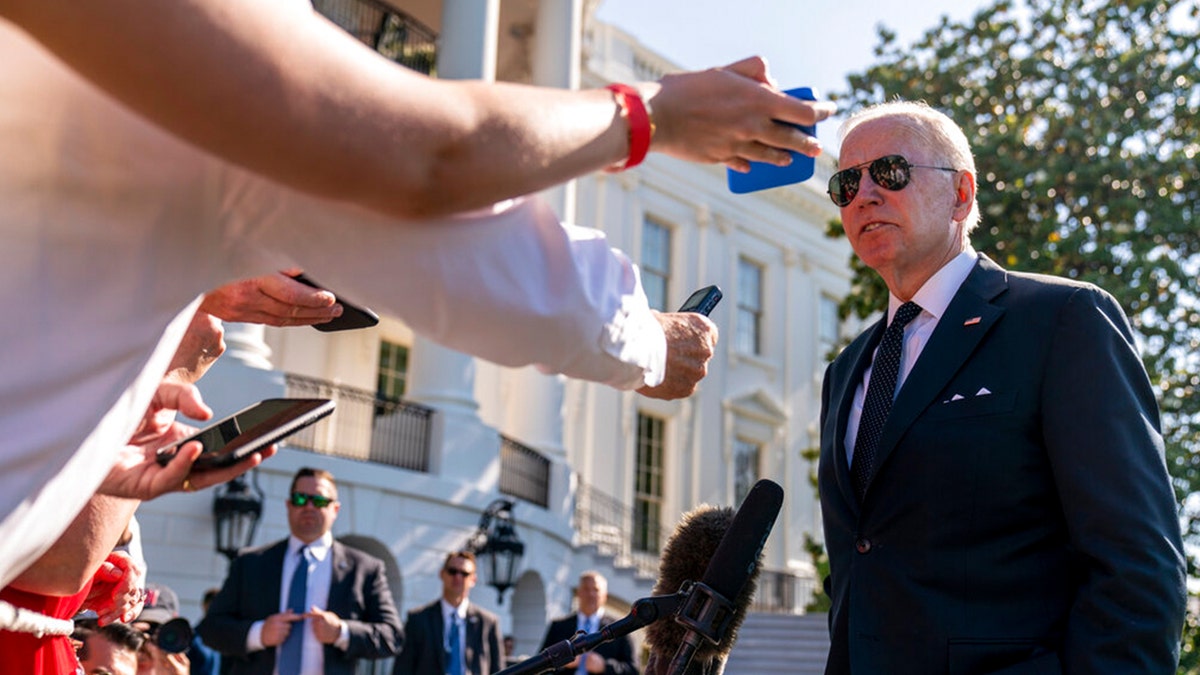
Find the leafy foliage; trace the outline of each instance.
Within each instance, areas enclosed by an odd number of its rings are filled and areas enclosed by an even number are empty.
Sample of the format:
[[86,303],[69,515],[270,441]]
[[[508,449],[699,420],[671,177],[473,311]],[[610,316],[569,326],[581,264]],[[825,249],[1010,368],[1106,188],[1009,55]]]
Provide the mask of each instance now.
[[[1200,308],[1197,277],[1200,268],[1200,2],[1157,0],[1000,0],[962,24],[944,19],[910,47],[897,45],[894,33],[878,28],[877,64],[848,78],[849,90],[835,95],[844,111],[895,98],[925,101],[948,114],[966,130],[976,152],[982,223],[972,236],[973,246],[1011,269],[1048,273],[1095,283],[1114,294],[1125,309],[1140,339],[1146,367],[1159,393],[1168,461],[1189,541],[1200,544],[1200,497],[1200,458]],[[876,275],[854,259],[855,283],[841,310],[863,317],[886,306],[886,289]],[[1193,617],[1184,647],[1184,673],[1189,659],[1200,662],[1200,631]],[[1197,562],[1193,555],[1188,569],[1195,574]]]

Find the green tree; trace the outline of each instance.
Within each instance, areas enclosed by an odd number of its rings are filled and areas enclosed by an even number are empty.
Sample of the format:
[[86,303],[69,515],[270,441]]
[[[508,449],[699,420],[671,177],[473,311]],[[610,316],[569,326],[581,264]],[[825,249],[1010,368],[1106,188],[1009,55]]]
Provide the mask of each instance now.
[[[1114,294],[1128,313],[1141,343],[1145,363],[1159,394],[1168,459],[1188,540],[1200,541],[1200,499],[1188,497],[1200,491],[1200,335],[1200,215],[1200,1],[1118,0],[1001,0],[962,24],[944,19],[911,46],[898,46],[895,34],[880,26],[875,66],[848,78],[849,90],[835,95],[844,111],[895,98],[923,100],[951,115],[967,132],[976,152],[982,225],[971,237],[975,247],[1009,268],[1048,273],[1093,282]],[[886,306],[886,289],[876,276],[855,258],[856,281],[841,310],[865,316]],[[1200,672],[1200,632],[1193,617],[1185,634],[1182,672]],[[1188,571],[1195,573],[1198,561],[1192,555]],[[840,234],[840,223],[831,223],[831,232]]]

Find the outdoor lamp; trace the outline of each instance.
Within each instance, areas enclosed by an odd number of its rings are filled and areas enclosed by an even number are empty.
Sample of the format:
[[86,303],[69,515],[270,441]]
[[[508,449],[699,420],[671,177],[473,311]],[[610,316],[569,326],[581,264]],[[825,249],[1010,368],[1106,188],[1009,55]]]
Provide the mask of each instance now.
[[480,569],[482,569],[485,583],[497,589],[498,593],[498,603],[502,604],[505,591],[515,584],[525,546],[516,533],[512,511],[514,504],[511,500],[499,499],[492,502],[483,513],[478,527],[467,546],[476,556]]
[[217,551],[223,554],[231,561],[236,558],[239,550],[252,544],[257,526],[262,514],[264,496],[256,481],[254,486],[248,485],[244,475],[234,478],[218,488],[213,501],[213,513],[215,520],[215,543]]

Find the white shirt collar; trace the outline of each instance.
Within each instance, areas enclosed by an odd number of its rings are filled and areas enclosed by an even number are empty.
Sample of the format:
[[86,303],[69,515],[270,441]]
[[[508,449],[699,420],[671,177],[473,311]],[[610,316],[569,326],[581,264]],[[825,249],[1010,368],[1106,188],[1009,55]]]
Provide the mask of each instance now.
[[452,605],[443,598],[441,598],[440,601],[443,618],[447,618],[449,614],[456,613],[461,620],[465,620],[466,615],[469,604],[469,599],[465,598],[459,606]]
[[[978,256],[972,247],[968,246],[965,250],[953,258],[928,279],[914,295],[912,301],[920,305],[923,311],[931,315],[936,319],[940,319],[951,301],[977,262]],[[903,301],[889,294],[888,322],[889,324]]]
[[[323,561],[328,556],[332,546],[333,540],[331,532],[327,532],[316,540],[307,545],[314,558],[319,561]],[[289,535],[287,552],[289,557],[296,555],[301,547],[305,546],[306,544],[293,535]]]

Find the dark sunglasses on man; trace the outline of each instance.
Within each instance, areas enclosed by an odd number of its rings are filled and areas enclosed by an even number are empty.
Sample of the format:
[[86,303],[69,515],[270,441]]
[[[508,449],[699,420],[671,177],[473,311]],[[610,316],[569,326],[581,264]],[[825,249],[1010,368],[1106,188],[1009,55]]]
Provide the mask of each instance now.
[[464,569],[447,567],[443,570],[449,575],[454,576],[458,576],[466,578],[471,576],[475,572],[468,571]]
[[959,170],[948,167],[917,165],[910,164],[906,158],[900,155],[888,155],[883,157],[838,171],[830,179],[828,185],[828,193],[832,201],[839,207],[845,207],[853,201],[859,191],[863,167],[866,167],[872,179],[879,187],[891,191],[899,191],[908,185],[911,179],[911,168],[923,168],[954,172]]
[[325,508],[336,500],[332,498],[323,496],[298,492],[293,492],[288,500],[290,505],[300,508],[304,507],[306,504],[311,503],[317,508]]

